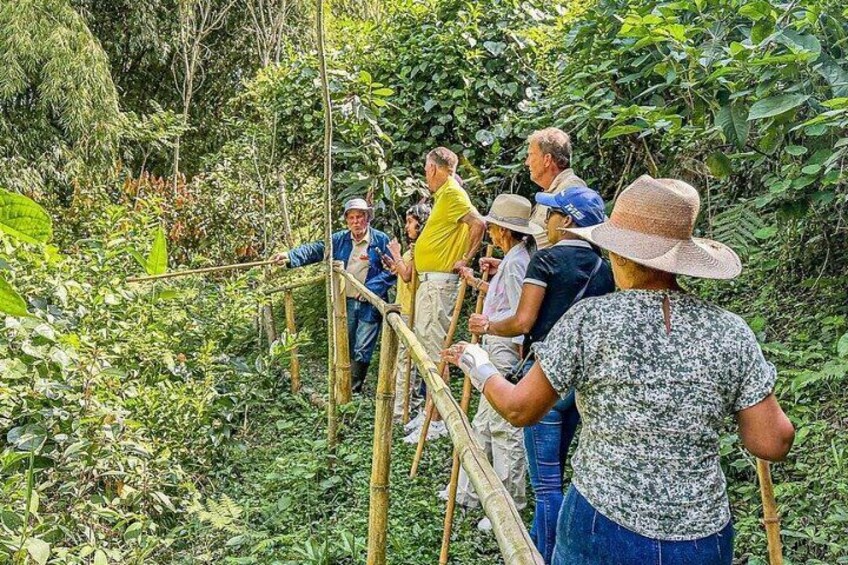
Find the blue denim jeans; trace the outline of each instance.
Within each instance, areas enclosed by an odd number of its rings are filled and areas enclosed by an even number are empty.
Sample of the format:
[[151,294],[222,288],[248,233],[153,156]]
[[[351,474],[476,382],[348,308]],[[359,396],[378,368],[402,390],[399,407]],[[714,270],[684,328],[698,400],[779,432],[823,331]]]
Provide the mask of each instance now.
[[700,539],[683,541],[667,541],[648,538],[631,531],[600,514],[572,485],[567,494],[559,517],[558,536],[553,561],[555,565],[732,565],[734,528],[730,522],[718,533]]
[[348,333],[350,360],[365,363],[370,363],[380,330],[381,322],[366,322],[363,318],[366,303],[352,298],[346,298]]
[[556,539],[557,520],[563,500],[563,476],[565,461],[580,418],[574,399],[573,390],[564,398],[558,401],[552,410],[537,424],[524,428],[524,439],[530,479],[535,496],[535,511],[530,534],[533,541],[546,563],[550,563]]

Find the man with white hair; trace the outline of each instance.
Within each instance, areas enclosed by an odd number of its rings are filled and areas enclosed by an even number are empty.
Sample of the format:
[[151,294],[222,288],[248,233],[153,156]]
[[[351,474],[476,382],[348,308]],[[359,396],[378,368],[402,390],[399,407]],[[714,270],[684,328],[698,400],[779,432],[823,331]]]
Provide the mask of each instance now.
[[[459,288],[459,269],[466,267],[477,253],[486,229],[485,222],[470,200],[468,195],[456,179],[457,155],[447,147],[439,147],[429,152],[425,161],[425,174],[427,186],[433,197],[433,207],[429,218],[417,241],[414,256],[414,264],[419,276],[419,284],[415,300],[415,333],[433,362],[438,365]],[[410,433],[403,441],[417,444],[424,415],[424,410],[404,428]],[[433,439],[447,435],[447,430],[436,411],[426,439]]]
[[[347,271],[383,300],[388,300],[388,291],[397,278],[384,265],[381,256],[389,253],[388,246],[389,238],[385,233],[370,226],[374,211],[362,198],[354,198],[345,202],[344,213],[347,229],[336,232],[332,235],[333,259],[344,263]],[[361,392],[379,333],[382,319],[379,311],[362,297],[351,285],[346,285],[346,294],[349,349],[351,357],[352,388],[354,392]],[[319,262],[324,258],[324,241],[317,241],[298,246],[274,257],[280,263],[293,268]]]

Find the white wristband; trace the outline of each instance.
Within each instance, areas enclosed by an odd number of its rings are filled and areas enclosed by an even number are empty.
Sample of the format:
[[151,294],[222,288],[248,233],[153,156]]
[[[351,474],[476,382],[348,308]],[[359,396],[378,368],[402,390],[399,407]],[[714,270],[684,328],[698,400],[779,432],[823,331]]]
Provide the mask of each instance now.
[[490,361],[488,353],[478,345],[471,344],[466,346],[460,359],[459,364],[462,369],[469,377],[472,383],[477,390],[482,392],[485,385],[489,378],[498,374],[498,371]]

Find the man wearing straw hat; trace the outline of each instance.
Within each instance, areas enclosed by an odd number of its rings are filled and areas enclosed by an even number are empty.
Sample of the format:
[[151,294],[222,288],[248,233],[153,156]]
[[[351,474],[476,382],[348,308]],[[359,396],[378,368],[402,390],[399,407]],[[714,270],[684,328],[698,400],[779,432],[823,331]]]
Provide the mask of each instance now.
[[[451,314],[458,296],[459,284],[458,270],[468,265],[479,249],[485,230],[485,223],[472,204],[468,195],[455,178],[458,156],[446,147],[438,147],[428,153],[425,163],[425,175],[428,188],[433,195],[433,206],[429,219],[416,243],[414,261],[419,277],[419,286],[416,294],[414,331],[434,363],[438,364],[441,350],[450,325]],[[409,443],[418,443],[421,424],[424,420],[424,409],[405,429],[410,433],[403,440]],[[447,430],[436,411],[426,437],[432,439],[447,435]]]
[[712,279],[732,279],[741,273],[740,259],[730,248],[718,242],[692,237],[701,201],[695,189],[683,181],[641,176],[620,194],[608,222],[568,231],[610,253],[615,283],[622,291],[579,302],[562,317],[543,342],[533,345],[536,363],[517,385],[504,379],[479,346],[460,344],[445,353],[449,361],[459,363],[493,407],[515,426],[536,423],[563,396],[576,389],[583,423],[579,445],[572,460],[573,480],[560,512],[552,563],[700,563],[732,565],[734,528],[718,449],[729,418],[733,415],[742,444],[757,458],[775,461],[784,460],[794,440],[794,428],[774,397],[776,370],[764,357],[755,335],[742,318],[685,292],[678,283],[678,275]]
[[[388,271],[380,257],[388,253],[389,238],[385,233],[370,226],[374,211],[363,198],[352,198],[344,204],[344,218],[348,228],[332,234],[333,260],[344,262],[346,270],[369,289],[384,300],[388,300],[388,291],[396,279],[395,275]],[[381,316],[378,310],[359,295],[354,287],[346,286],[346,299],[349,348],[351,359],[352,388],[354,392],[361,392],[380,330]],[[292,267],[298,267],[322,261],[324,254],[324,241],[317,241],[298,246],[293,249],[275,256],[279,263]]]
[[[474,277],[472,270],[467,267],[460,270],[460,275],[473,287],[486,294],[481,312],[491,320],[500,320],[514,315],[518,307],[526,271],[535,247],[534,236],[541,232],[541,228],[530,222],[532,205],[526,198],[512,194],[502,194],[495,199],[485,219],[491,241],[504,255],[497,272],[489,283]],[[472,426],[477,440],[487,454],[498,477],[503,483],[520,511],[526,504],[525,475],[526,471],[523,432],[510,424],[494,411],[485,398],[481,398]],[[483,347],[498,370],[505,374],[513,371],[520,361],[520,347],[524,336],[508,337],[488,335],[483,337]],[[464,470],[460,470],[456,502],[464,506],[477,506],[479,501]],[[488,518],[482,518],[477,528],[484,531],[491,530],[491,523]],[[441,495],[449,494],[447,488]]]

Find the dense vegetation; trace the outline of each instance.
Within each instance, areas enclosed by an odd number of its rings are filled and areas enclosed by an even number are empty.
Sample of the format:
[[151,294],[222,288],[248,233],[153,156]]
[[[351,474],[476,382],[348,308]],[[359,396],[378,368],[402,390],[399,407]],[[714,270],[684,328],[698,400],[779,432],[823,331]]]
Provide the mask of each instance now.
[[[257,306],[274,277],[255,271],[239,276],[131,287],[123,282],[127,274],[267,256],[275,249],[319,235],[322,119],[309,3],[292,0],[153,0],[106,2],[83,0],[2,0],[0,8],[0,308],[7,313],[0,338],[0,563],[251,562],[362,562],[372,405],[365,399],[344,407],[343,444],[328,467],[322,419],[324,330],[321,291],[298,291],[299,317],[306,327],[307,391],[290,396],[284,377],[291,336],[269,347],[256,324]],[[799,431],[789,462],[774,467],[787,559],[793,563],[848,563],[848,407],[844,386],[848,373],[848,64],[848,9],[837,1],[697,0],[579,0],[556,2],[504,0],[398,0],[385,4],[365,1],[335,3],[329,29],[331,91],[335,107],[336,204],[351,194],[368,193],[378,206],[381,227],[396,231],[403,208],[418,198],[423,153],[435,144],[448,144],[462,155],[460,172],[481,209],[502,191],[534,192],[522,165],[528,132],[552,124],[572,132],[576,169],[609,199],[641,172],[685,178],[701,191],[703,206],[701,232],[734,245],[746,261],[743,276],[731,283],[687,282],[691,289],[745,316],[780,370],[777,393]],[[397,444],[389,556],[396,563],[434,562],[443,510],[434,493],[446,479],[447,445],[428,452],[423,478],[409,484],[403,477],[410,451]],[[737,526],[739,562],[764,563],[764,545],[754,466],[730,432],[721,447]],[[471,513],[457,525],[456,562],[497,562],[495,543],[472,528],[480,514]]]

